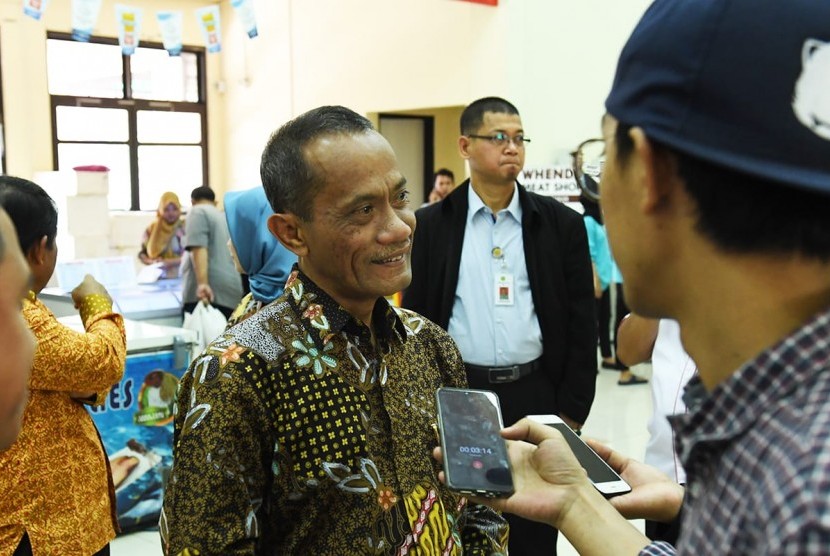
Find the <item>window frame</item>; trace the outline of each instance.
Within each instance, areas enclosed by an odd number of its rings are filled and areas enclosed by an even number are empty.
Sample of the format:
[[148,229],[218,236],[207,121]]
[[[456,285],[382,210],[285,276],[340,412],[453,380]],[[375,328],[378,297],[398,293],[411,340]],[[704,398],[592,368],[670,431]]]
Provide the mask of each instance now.
[[[123,98],[88,97],[67,95],[50,95],[53,170],[58,170],[58,145],[62,143],[69,144],[109,144],[122,145],[126,143],[115,141],[97,141],[58,140],[57,119],[57,108],[61,106],[123,109],[127,111],[129,136],[126,144],[129,152],[130,174],[130,211],[140,211],[140,197],[138,155],[138,146],[190,146],[199,145],[202,149],[202,169],[203,185],[209,185],[207,113],[206,86],[206,60],[204,47],[184,46],[181,51],[197,55],[197,74],[198,102],[140,99],[132,98],[130,56],[122,54],[122,82],[124,93]],[[199,143],[157,142],[138,142],[137,131],[137,113],[142,110],[199,113],[201,123],[201,138]],[[88,42],[118,46],[118,40],[113,38],[93,36]],[[71,34],[51,31],[47,33],[47,39],[65,40],[73,41]],[[164,49],[162,43],[142,41],[139,47]]]

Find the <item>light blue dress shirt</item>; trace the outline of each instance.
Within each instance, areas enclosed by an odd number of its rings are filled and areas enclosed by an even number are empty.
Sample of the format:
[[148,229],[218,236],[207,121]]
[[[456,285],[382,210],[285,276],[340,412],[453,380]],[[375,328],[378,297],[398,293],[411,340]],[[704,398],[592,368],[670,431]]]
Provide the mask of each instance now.
[[[492,212],[470,186],[468,190],[468,210],[457,286],[448,331],[457,344],[465,362],[485,366],[500,366],[526,363],[537,359],[543,352],[541,331],[533,303],[523,246],[522,212],[515,183],[513,195],[508,207],[499,211],[494,221]],[[495,305],[495,283],[497,273],[508,273],[513,275],[514,297],[512,305]],[[502,258],[493,257],[494,247],[500,247]]]

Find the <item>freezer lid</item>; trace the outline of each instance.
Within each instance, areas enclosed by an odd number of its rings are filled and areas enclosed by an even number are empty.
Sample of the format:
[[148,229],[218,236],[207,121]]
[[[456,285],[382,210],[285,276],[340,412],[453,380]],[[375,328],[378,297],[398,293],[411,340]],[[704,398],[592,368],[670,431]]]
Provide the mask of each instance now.
[[[179,338],[183,343],[195,344],[197,340],[197,335],[195,331],[182,328],[160,325],[128,319],[124,319],[127,341],[127,352],[146,351],[161,348],[172,348],[175,338]],[[84,328],[79,315],[58,318],[61,323],[83,333]]]

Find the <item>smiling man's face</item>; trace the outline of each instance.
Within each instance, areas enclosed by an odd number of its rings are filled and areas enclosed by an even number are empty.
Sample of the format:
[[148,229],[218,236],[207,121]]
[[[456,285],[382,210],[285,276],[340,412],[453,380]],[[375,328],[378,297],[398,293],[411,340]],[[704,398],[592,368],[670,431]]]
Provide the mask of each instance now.
[[411,279],[410,255],[415,222],[414,213],[410,207],[406,181],[398,168],[396,157],[389,143],[376,131],[363,133],[327,135],[314,141],[305,148],[306,160],[323,182],[313,201],[311,219],[298,224],[307,251],[300,255],[300,268],[314,281],[345,308],[354,314],[367,306],[371,309],[378,297],[390,295],[407,288]]

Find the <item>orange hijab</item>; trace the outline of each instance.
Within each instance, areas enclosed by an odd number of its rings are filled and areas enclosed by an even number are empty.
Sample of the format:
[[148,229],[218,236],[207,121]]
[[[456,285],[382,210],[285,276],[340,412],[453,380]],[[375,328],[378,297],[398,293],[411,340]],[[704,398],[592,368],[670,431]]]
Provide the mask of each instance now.
[[171,224],[166,221],[163,216],[165,208],[172,203],[181,210],[181,204],[177,195],[172,192],[165,192],[161,197],[158,207],[156,221],[151,224],[149,238],[147,242],[147,255],[153,259],[160,257],[168,249],[168,245],[179,223],[179,220]]

